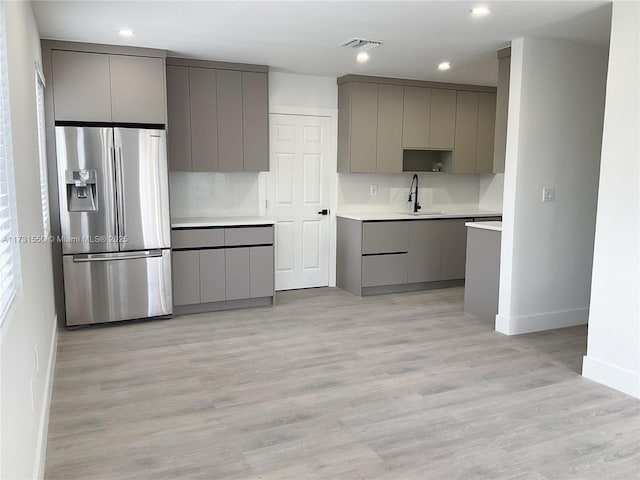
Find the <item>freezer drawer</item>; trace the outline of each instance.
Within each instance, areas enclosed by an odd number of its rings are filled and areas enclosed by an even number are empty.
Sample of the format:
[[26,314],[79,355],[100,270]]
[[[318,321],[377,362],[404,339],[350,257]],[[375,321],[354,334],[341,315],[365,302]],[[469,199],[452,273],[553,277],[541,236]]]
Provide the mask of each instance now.
[[172,314],[171,259],[170,249],[129,252],[80,255],[65,255],[63,259],[65,299],[66,307],[66,325],[71,326],[167,315]]

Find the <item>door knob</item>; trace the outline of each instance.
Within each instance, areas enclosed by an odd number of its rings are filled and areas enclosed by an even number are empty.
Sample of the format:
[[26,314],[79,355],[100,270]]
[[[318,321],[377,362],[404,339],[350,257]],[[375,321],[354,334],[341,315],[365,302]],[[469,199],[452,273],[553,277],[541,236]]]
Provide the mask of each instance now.
[[318,214],[323,215],[325,216],[329,214],[330,211],[328,209],[324,209],[320,211],[318,211]]

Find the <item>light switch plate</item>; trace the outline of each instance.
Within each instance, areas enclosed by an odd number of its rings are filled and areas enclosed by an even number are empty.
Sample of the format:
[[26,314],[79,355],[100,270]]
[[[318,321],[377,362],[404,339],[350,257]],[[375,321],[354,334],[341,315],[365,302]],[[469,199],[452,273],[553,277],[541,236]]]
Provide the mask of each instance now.
[[553,187],[544,187],[542,191],[542,202],[551,202],[555,200],[555,188]]

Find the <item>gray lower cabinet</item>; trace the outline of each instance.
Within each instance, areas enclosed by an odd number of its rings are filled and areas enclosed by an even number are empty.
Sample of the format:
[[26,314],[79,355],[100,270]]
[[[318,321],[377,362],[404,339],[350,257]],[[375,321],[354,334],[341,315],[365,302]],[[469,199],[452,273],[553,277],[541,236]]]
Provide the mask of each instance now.
[[362,221],[338,217],[337,228],[337,286],[357,295],[413,290],[424,288],[431,282],[459,281],[465,278],[466,236],[465,222],[474,218],[388,221]]
[[436,221],[414,221],[408,222],[409,232],[408,265],[408,283],[414,283],[436,281],[441,280],[441,247],[440,243],[441,231],[441,223]]
[[[189,306],[189,310],[179,310],[175,313],[187,313],[195,311],[206,311],[236,307],[272,304],[274,297],[274,267],[273,226],[260,227],[206,228],[192,228],[173,229],[172,234],[174,307]],[[242,303],[227,303],[233,301]]]
[[407,284],[408,266],[407,252],[398,254],[392,254],[370,255],[362,257],[362,287],[368,287],[390,285]]
[[440,221],[440,241],[441,269],[440,280],[446,280],[461,279],[465,277],[466,242],[467,240],[465,222],[474,219],[465,219],[463,220],[446,220]]
[[192,250],[188,251],[173,251],[172,254],[173,265],[172,269],[173,281],[173,299],[174,305],[187,305],[200,303],[201,294],[200,287],[200,254],[198,250]]
[[274,248],[271,246],[258,246],[250,248],[250,297],[254,298],[272,296],[274,291]]
[[230,249],[225,249],[225,257],[226,261],[225,268],[226,293],[225,300],[234,300],[246,298],[250,298],[250,248],[232,248]]
[[226,300],[226,275],[222,273],[226,271],[226,260],[225,249],[208,249],[199,251],[199,290],[201,303],[216,302]]

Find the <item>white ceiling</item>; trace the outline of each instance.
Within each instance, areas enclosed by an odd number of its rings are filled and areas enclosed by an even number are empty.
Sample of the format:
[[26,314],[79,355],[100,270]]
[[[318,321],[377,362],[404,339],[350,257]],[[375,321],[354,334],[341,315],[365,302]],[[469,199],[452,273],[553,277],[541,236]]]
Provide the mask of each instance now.
[[[33,8],[42,38],[167,49],[171,55],[235,62],[265,64],[274,70],[336,77],[350,73],[489,85],[495,85],[497,74],[496,50],[516,38],[524,36],[539,36],[568,39],[604,46],[608,45],[610,18],[609,1],[507,1],[479,2],[457,1],[347,1],[341,2],[319,1],[231,1],[33,1]],[[384,45],[370,52],[371,60],[366,64],[356,64],[354,51],[337,45],[355,36],[386,41]],[[468,11],[477,4],[488,5],[492,12],[487,18],[473,18]],[[135,30],[135,37],[128,39],[123,38],[116,32],[125,27]],[[443,60],[451,61],[452,69],[441,73],[436,67]]]

